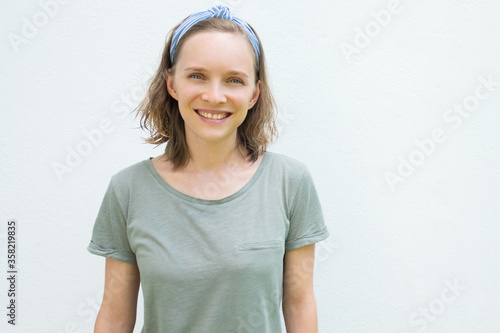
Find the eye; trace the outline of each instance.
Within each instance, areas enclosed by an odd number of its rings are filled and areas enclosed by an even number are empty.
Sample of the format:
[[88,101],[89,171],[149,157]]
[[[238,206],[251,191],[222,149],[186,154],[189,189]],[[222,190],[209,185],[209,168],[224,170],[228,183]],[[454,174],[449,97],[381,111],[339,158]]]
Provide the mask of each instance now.
[[189,78],[198,79],[202,79],[201,75],[194,73],[196,74],[191,74],[190,73]]
[[229,80],[230,83],[243,84],[245,83],[241,80],[237,78],[232,78]]

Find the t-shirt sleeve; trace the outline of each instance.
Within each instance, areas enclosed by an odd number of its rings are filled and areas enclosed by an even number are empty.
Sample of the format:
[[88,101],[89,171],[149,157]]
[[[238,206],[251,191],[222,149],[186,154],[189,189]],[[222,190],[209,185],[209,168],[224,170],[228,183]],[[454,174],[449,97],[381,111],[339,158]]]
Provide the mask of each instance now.
[[129,263],[136,263],[136,258],[130,246],[127,233],[126,215],[123,210],[111,181],[105,194],[94,225],[90,243],[87,248],[88,252],[98,255],[112,258]]
[[286,240],[285,247],[286,252],[303,246],[319,242],[329,237],[329,230],[325,224],[321,206],[313,180],[309,170],[305,167],[298,189],[293,201],[290,211],[290,221],[289,232]]

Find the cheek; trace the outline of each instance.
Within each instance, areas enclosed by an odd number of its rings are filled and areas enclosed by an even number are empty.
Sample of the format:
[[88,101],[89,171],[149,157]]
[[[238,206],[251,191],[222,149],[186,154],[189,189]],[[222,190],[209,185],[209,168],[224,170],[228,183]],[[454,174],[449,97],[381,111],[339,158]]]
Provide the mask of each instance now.
[[246,107],[250,102],[253,96],[252,91],[242,91],[235,93],[233,96],[233,100],[237,102],[237,104],[243,106],[241,107]]
[[183,85],[181,89],[179,89],[178,94],[180,103],[187,103],[191,102],[191,100],[195,98],[201,94],[201,90],[194,85]]

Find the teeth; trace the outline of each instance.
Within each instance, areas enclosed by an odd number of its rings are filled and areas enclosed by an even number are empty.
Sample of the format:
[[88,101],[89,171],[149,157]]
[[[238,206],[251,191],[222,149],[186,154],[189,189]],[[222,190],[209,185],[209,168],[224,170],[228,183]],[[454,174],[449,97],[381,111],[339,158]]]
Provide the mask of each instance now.
[[213,119],[222,119],[227,117],[228,115],[227,113],[223,114],[214,114],[203,112],[197,112],[201,115],[206,118]]

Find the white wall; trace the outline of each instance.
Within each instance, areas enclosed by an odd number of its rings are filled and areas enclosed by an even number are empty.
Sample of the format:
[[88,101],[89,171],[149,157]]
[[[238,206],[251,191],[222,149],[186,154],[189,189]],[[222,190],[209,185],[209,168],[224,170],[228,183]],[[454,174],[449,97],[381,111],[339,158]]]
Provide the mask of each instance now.
[[[482,332],[497,332],[500,325],[499,171],[500,79],[500,2],[492,0],[394,1],[259,1],[222,0],[257,30],[264,44],[276,97],[279,103],[281,136],[269,149],[305,161],[314,176],[332,237],[317,245],[315,284],[320,332]],[[215,1],[136,1],[60,1],[59,7],[42,5],[56,0],[5,3],[0,14],[0,109],[1,157],[0,266],[6,275],[6,236],[8,219],[18,220],[18,324],[15,329],[6,324],[7,280],[0,279],[1,331],[16,332],[91,332],[103,287],[104,259],[86,252],[94,220],[110,176],[130,164],[161,153],[163,148],[142,144],[138,122],[128,115],[142,96],[144,83],[159,61],[166,33],[187,14],[210,7]],[[67,173],[57,176],[53,163],[65,164],[69,149],[85,148],[86,132],[100,130],[108,128],[102,139]],[[374,17],[384,10],[392,14],[379,17],[382,27]],[[142,304],[136,330],[142,325]],[[35,21],[37,31],[27,29]],[[366,29],[371,36],[360,35]]]

